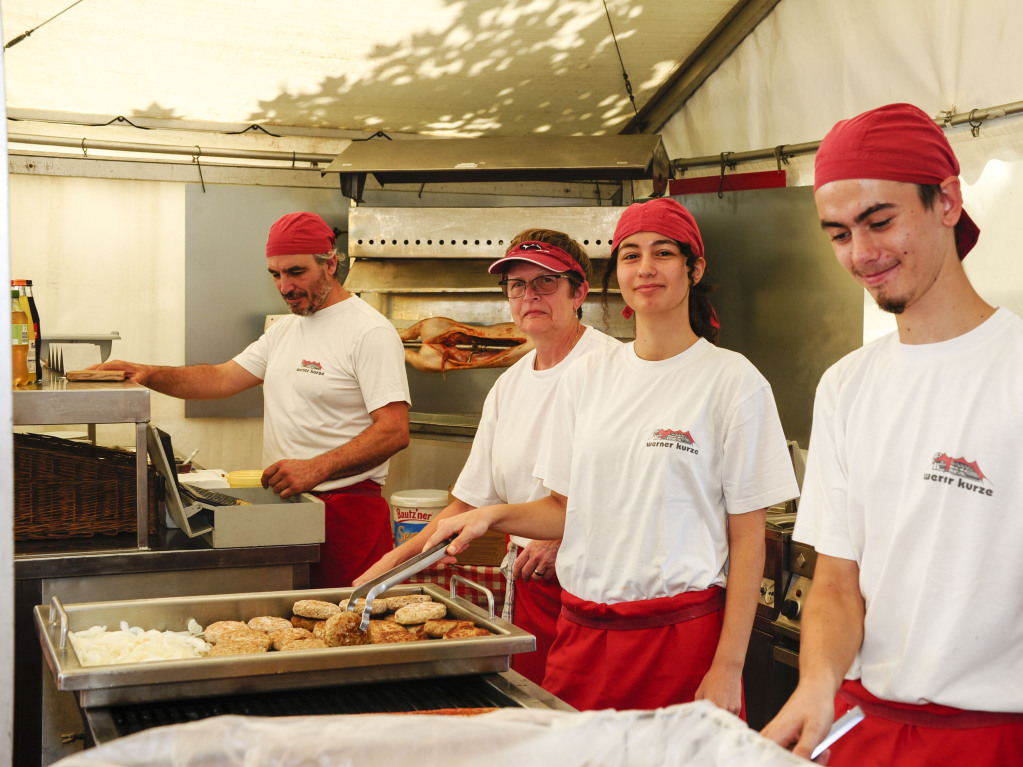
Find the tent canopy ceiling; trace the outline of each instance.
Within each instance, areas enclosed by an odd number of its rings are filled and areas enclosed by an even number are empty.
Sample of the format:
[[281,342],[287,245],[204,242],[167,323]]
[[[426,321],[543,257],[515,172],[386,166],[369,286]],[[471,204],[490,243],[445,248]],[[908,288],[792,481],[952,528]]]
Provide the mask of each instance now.
[[[664,113],[665,99],[681,103],[779,0],[605,0],[578,0],[300,0],[291,3],[269,0],[4,0],[1,7],[5,43],[34,30],[5,51],[7,109],[236,124],[252,124],[447,136],[606,135],[644,128],[655,131],[669,115]],[[633,109],[622,73],[623,62],[637,103]]]

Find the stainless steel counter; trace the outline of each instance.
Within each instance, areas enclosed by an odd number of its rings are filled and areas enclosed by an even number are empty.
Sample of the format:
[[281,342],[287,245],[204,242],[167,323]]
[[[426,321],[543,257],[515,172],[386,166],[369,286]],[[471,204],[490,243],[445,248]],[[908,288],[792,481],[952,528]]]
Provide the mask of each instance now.
[[154,537],[151,549],[141,550],[133,547],[134,534],[67,540],[19,541],[15,544],[15,581],[60,578],[76,578],[102,575],[147,573],[228,567],[269,567],[280,565],[308,564],[319,560],[319,544],[214,549],[201,538],[189,538],[180,531],[160,527]]
[[120,423],[148,421],[150,416],[149,389],[133,382],[70,382],[46,372],[43,384],[26,386],[13,389],[12,396],[15,424],[38,425],[48,425],[70,423]]

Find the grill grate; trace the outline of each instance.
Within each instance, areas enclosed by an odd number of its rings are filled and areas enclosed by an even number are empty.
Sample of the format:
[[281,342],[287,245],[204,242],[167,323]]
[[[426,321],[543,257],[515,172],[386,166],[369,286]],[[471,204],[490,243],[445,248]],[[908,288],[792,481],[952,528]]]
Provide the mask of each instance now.
[[109,711],[119,736],[124,736],[158,726],[191,722],[218,715],[285,716],[403,712],[450,708],[507,707],[514,704],[499,691],[481,681],[478,676],[467,676],[341,686],[215,697],[192,700],[164,701],[111,707]]

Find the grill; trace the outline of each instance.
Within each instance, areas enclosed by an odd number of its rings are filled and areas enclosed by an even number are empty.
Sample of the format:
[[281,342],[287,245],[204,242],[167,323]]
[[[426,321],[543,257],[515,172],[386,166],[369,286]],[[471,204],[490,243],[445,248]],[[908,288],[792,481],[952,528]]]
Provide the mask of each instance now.
[[35,623],[58,690],[74,691],[86,725],[88,743],[97,744],[155,726],[188,722],[224,714],[279,716],[420,711],[443,708],[516,707],[572,709],[509,668],[510,653],[533,650],[534,637],[435,584],[415,584],[392,588],[386,596],[425,593],[447,606],[449,617],[472,620],[492,632],[492,636],[325,649],[310,651],[82,667],[65,635],[97,625],[116,627],[121,621],[155,630],[181,630],[190,617],[205,626],[215,620],[246,619],[258,615],[288,615],[295,600],[310,599],[338,602],[349,597],[353,589],[291,591],[62,605],[55,599],[53,605],[35,607]]
[[501,674],[475,675],[406,681],[401,683],[362,684],[254,694],[215,696],[204,698],[83,709],[87,741],[94,745],[159,726],[188,723],[219,715],[237,715],[267,717],[414,712],[453,708],[508,708],[512,707],[570,709],[513,671]]

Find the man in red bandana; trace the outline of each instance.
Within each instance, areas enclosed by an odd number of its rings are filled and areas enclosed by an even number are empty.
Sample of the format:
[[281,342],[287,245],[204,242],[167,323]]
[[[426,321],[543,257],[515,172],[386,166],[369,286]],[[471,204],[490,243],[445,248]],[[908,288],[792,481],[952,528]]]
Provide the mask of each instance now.
[[313,587],[344,587],[392,547],[389,507],[381,495],[390,457],[409,444],[408,408],[410,401],[402,344],[394,328],[381,314],[343,287],[338,274],[339,258],[333,231],[319,215],[301,212],[286,215],[272,225],[266,247],[267,269],[293,314],[272,324],[261,337],[233,359],[222,364],[162,367],[112,361],[98,367],[127,371],[131,379],[161,393],[182,398],[221,399],[262,383],[264,396],[263,483],[284,499],[310,490],[326,503],[326,539],[311,578]]
[[1018,764],[1023,756],[1023,559],[1019,552],[1023,534],[1023,474],[1019,470],[1019,435],[1023,429],[1023,320],[984,301],[973,288],[961,263],[978,239],[979,229],[964,210],[956,159],[942,131],[922,110],[895,103],[838,123],[822,143],[816,158],[815,199],[821,223],[841,264],[897,322],[897,331],[846,356],[824,374],[817,390],[808,462],[794,538],[814,545],[819,557],[802,622],[799,687],[762,734],[808,757],[836,716],[859,704],[866,719],[831,747],[830,764],[921,766]]

